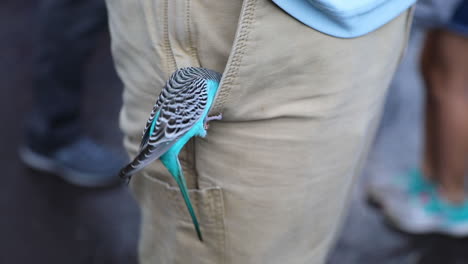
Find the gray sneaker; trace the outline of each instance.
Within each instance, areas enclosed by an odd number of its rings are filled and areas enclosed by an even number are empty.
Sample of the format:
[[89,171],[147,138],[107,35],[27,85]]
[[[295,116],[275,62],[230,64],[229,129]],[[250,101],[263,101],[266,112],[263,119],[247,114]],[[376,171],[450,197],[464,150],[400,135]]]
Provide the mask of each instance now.
[[129,160],[112,152],[103,146],[98,144],[86,137],[83,137],[66,146],[61,148],[49,155],[37,152],[27,146],[21,147],[19,151],[20,157],[26,165],[34,169],[54,174],[63,178],[66,182],[83,187],[103,187],[115,185],[121,182],[118,175],[119,171]]

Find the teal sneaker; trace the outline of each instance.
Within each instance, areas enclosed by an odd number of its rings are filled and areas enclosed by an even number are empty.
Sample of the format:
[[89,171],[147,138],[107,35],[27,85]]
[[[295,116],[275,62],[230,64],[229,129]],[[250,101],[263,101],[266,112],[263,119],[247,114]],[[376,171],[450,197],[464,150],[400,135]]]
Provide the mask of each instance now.
[[430,211],[433,214],[438,216],[441,220],[441,224],[436,227],[434,231],[436,233],[443,234],[456,237],[463,237],[468,236],[468,199],[459,204],[454,204],[445,200],[445,199],[441,197],[439,193],[435,190],[432,194],[430,201],[427,205],[426,210]]
[[390,221],[397,228],[408,233],[417,234],[431,233],[436,228],[442,224],[442,220],[434,210],[429,210],[432,200],[433,194],[436,189],[436,185],[425,177],[419,169],[412,169],[406,173],[390,179],[383,180],[378,184],[370,184],[366,190],[370,200],[378,204],[381,208],[384,214]]
[[413,234],[424,234],[435,233],[457,237],[461,237],[468,236],[468,200],[458,205],[453,204],[443,199],[438,192],[436,184],[424,177],[421,171],[417,169],[413,169],[406,174],[386,182],[378,186],[375,185],[368,188],[368,194],[370,199],[380,205],[384,214],[395,227],[405,232]]

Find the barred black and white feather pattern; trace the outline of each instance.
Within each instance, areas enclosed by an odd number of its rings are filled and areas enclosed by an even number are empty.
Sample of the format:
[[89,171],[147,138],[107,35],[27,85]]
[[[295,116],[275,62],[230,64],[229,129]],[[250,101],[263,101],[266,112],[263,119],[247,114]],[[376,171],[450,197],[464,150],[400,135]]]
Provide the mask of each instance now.
[[[208,99],[208,93],[207,80],[214,80],[219,82],[221,78],[221,74],[208,69],[191,67],[182,68],[174,72],[166,83],[157,100],[145,127],[140,147],[140,151],[135,160],[122,170],[121,174],[122,178],[133,174],[161,156],[199,120],[202,116],[206,107]],[[150,128],[158,112],[159,114],[152,134],[150,134]]]

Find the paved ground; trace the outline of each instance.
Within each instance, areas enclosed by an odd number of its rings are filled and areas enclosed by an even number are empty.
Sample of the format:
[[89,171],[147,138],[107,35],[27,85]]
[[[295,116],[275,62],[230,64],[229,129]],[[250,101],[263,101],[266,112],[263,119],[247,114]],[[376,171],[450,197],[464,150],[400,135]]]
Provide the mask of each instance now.
[[[51,176],[29,170],[20,163],[16,151],[21,141],[22,120],[29,108],[31,92],[32,52],[34,45],[32,36],[35,1],[27,0],[5,0],[0,3],[0,110],[1,135],[0,166],[3,172],[0,188],[0,246],[0,263],[28,264],[121,263],[129,264],[136,263],[135,257],[139,217],[138,210],[126,188],[90,190],[71,186]],[[419,32],[412,39],[408,55],[391,89],[382,127],[364,174],[356,186],[350,211],[335,249],[329,259],[329,264],[394,263],[449,264],[468,263],[468,240],[457,240],[434,236],[413,237],[397,232],[389,227],[375,209],[365,203],[363,188],[368,182],[392,176],[417,163],[420,145],[421,101],[421,86],[416,74],[415,62],[421,36]],[[82,116],[87,123],[87,132],[101,142],[121,151],[117,120],[120,103],[121,86],[113,70],[108,47],[108,36],[104,34],[89,69],[86,79],[85,108]]]

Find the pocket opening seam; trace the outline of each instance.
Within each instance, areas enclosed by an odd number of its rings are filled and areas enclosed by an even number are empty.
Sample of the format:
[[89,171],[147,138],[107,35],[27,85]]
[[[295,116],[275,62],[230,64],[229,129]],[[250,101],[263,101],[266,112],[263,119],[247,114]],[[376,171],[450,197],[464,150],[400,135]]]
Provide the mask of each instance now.
[[252,26],[256,20],[255,16],[255,12],[257,4],[257,0],[246,0],[243,4],[237,30],[236,35],[230,55],[220,83],[220,86],[215,103],[211,110],[211,114],[222,112],[229,99],[231,93],[231,89],[236,79],[237,79],[240,68],[246,49],[250,34],[252,31]]

